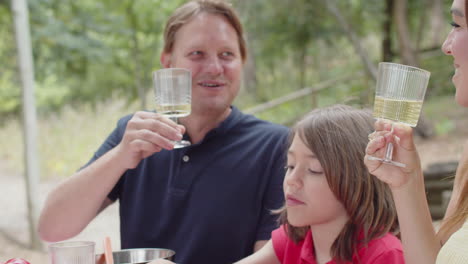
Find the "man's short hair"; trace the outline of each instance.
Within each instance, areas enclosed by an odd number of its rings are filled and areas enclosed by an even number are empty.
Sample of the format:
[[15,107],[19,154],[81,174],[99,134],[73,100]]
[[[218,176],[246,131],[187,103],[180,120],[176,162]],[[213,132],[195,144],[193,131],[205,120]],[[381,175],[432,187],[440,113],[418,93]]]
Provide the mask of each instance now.
[[177,8],[169,18],[165,26],[164,33],[164,45],[163,52],[168,53],[172,51],[175,41],[175,34],[181,27],[189,22],[199,14],[205,13],[223,16],[235,30],[237,34],[242,61],[245,61],[247,56],[246,45],[243,35],[243,27],[237,14],[233,7],[225,1],[217,0],[194,0],[196,1],[191,1]]

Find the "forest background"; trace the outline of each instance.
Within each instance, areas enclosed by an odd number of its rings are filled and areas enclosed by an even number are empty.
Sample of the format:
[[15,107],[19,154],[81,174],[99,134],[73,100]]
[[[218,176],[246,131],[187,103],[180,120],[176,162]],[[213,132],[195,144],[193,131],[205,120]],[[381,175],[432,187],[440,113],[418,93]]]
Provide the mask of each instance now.
[[[432,72],[423,112],[433,135],[447,135],[456,129],[456,123],[447,113],[456,109],[453,99],[454,89],[451,79],[454,70],[452,58],[443,54],[439,48],[450,29],[450,0],[232,0],[232,4],[238,10],[244,24],[249,53],[249,58],[245,66],[242,89],[234,104],[247,112],[273,122],[289,125],[313,108],[338,103],[344,103],[360,107],[372,107],[375,87],[375,72],[379,61],[392,61],[417,66]],[[162,31],[168,15],[185,0],[36,0],[28,2],[35,71],[35,93],[38,113],[40,169],[41,181],[62,179],[70,175],[86,162],[114,127],[121,116],[143,109],[154,110],[151,72],[160,68],[159,57],[162,46]],[[7,172],[20,175],[24,173],[21,110],[21,89],[13,22],[10,0],[0,0],[0,151],[0,174]]]
[[[234,0],[233,4],[239,12],[245,25],[249,56],[244,73],[243,89],[234,104],[245,110],[276,98],[280,98],[307,87],[314,87],[323,82],[338,79],[325,89],[255,114],[260,117],[277,123],[290,124],[312,108],[339,102],[371,108],[373,102],[374,78],[370,72],[375,71],[378,61],[393,61],[418,66],[431,71],[432,75],[426,99],[430,101],[442,96],[454,94],[450,78],[453,73],[452,59],[440,52],[440,46],[450,28],[449,21],[450,0],[289,0]],[[160,68],[159,57],[162,44],[162,29],[168,16],[183,0],[99,0],[38,0],[29,2],[32,41],[35,69],[36,98],[39,116],[39,148],[42,177],[58,177],[70,175],[87,161],[114,126],[120,116],[142,109],[154,110],[151,72]],[[22,168],[21,125],[20,119],[21,103],[21,91],[10,1],[0,0],[0,62],[0,156],[13,169]],[[451,128],[449,120],[435,120],[440,133]],[[430,113],[426,113],[429,119],[437,118]],[[398,7],[403,11],[390,12]],[[425,112],[431,111],[425,106]]]

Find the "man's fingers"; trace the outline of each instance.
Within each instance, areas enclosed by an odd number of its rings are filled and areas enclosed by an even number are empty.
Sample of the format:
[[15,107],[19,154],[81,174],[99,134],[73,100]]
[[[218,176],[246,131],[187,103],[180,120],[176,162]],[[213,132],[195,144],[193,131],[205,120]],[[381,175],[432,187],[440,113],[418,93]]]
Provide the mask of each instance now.
[[131,148],[137,151],[152,153],[156,152],[161,150],[161,148],[169,150],[173,150],[173,143],[170,141],[164,138],[160,137],[155,143],[145,140],[140,139],[136,139],[130,142],[130,144]]
[[[136,117],[131,119],[128,123],[127,128],[128,130],[143,131],[150,131],[158,134],[170,140],[179,140],[183,137],[181,132],[186,130],[181,126],[177,125],[170,120],[161,116],[154,116],[153,114],[152,118],[140,118],[141,116]],[[145,116],[149,116],[149,115],[145,113]],[[144,133],[139,135],[145,135]]]

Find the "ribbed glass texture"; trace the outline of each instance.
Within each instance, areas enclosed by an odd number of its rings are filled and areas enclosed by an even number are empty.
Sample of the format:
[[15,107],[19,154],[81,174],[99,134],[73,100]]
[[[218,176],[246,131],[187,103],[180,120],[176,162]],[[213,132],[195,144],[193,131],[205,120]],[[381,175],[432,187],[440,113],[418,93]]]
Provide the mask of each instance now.
[[395,63],[381,62],[379,65],[376,91],[376,95],[374,103],[374,116],[376,117],[406,124],[415,127],[419,118],[430,75],[430,72],[414,67]]

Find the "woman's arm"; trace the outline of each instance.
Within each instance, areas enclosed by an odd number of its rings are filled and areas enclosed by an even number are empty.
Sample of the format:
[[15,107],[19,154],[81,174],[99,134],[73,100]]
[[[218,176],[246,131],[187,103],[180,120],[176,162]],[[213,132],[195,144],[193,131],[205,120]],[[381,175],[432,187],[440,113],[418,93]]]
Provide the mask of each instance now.
[[[398,216],[405,258],[407,264],[434,263],[441,246],[440,242],[437,238],[434,230],[425,192],[424,179],[419,158],[413,139],[412,128],[407,126],[395,124],[393,132],[390,132],[391,128],[390,124],[381,121],[377,121],[375,127],[376,131],[375,135],[369,143],[366,152],[365,162],[370,172],[381,180],[387,183],[391,188]],[[393,141],[394,145],[393,160],[406,164],[405,169],[373,160],[369,160],[367,156],[372,156],[383,157],[386,144]]]

